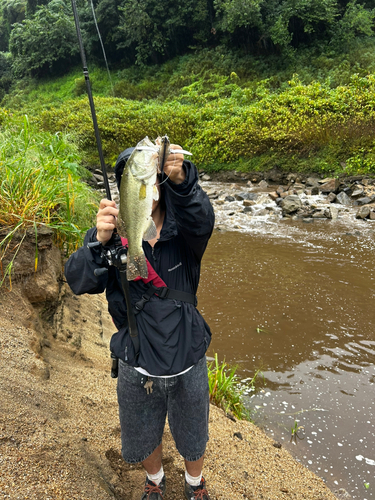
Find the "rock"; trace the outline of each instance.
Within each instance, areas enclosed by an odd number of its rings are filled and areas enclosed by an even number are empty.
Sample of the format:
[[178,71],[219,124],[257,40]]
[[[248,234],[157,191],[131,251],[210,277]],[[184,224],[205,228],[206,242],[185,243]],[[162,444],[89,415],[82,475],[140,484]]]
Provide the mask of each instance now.
[[325,211],[326,210],[317,210],[317,211],[313,213],[312,217],[315,219],[320,218],[326,218]]
[[348,206],[352,204],[352,202],[348,195],[343,191],[338,194],[337,194],[336,198],[337,200],[340,204]]
[[220,206],[224,204],[226,202],[223,200],[216,200],[216,205]]
[[248,207],[252,206],[256,204],[256,202],[252,200],[244,200],[243,202],[243,206]]
[[265,178],[270,181],[276,183],[282,182],[283,174],[277,167],[275,167],[265,174]]
[[302,203],[299,197],[295,195],[290,195],[288,196],[287,196],[283,199],[281,204],[282,210],[283,215],[290,214],[294,213],[295,212],[302,207]]
[[261,189],[267,189],[268,187],[268,183],[265,181],[263,180],[259,182],[258,187]]
[[329,219],[330,217],[333,220],[337,220],[339,213],[339,208],[336,206],[332,205],[329,207],[330,215]]
[[331,181],[333,179],[331,178],[325,178],[323,179],[319,179],[318,181],[320,185],[326,184],[326,183]]
[[283,186],[279,186],[276,191],[277,194],[280,195],[286,191],[286,190]]
[[225,201],[230,202],[231,202],[235,201],[235,197],[230,195],[229,195],[225,197]]
[[233,435],[233,436],[239,438],[237,439],[243,440],[243,436],[242,436],[241,432],[235,432]]
[[253,212],[253,208],[249,206],[246,206],[245,208],[244,206],[243,213],[251,213]]
[[356,205],[362,206],[367,204],[372,203],[373,199],[369,197],[364,197],[356,200]]
[[328,194],[327,199],[330,203],[333,203],[336,199],[337,198],[335,194],[335,193],[332,192]]
[[287,177],[287,181],[291,183],[294,183],[297,177],[297,175],[293,173],[289,173]]
[[352,193],[352,198],[358,198],[364,195],[364,191],[362,187],[358,186],[357,186]]
[[367,206],[361,206],[363,207],[359,208],[356,214],[356,219],[363,219],[367,218],[370,214],[370,208]]
[[371,211],[370,210],[369,219],[371,220],[375,220],[375,212]]
[[204,181],[210,181],[211,179],[211,177],[209,175],[205,174],[200,178]]
[[313,186],[311,189],[311,195],[318,195],[319,193],[319,187],[317,186]]
[[314,222],[314,219],[312,218],[303,218],[302,222],[306,223],[310,223]]
[[309,187],[319,186],[319,178],[313,177],[308,177],[306,180],[306,186]]
[[255,200],[258,198],[258,194],[257,193],[247,192],[239,192],[241,193],[237,193],[234,195],[236,200],[240,201],[245,200]]
[[329,180],[320,186],[320,191],[323,193],[329,193],[334,192],[335,194],[338,190],[339,186],[339,180],[336,178],[334,178]]
[[270,198],[275,201],[277,201],[275,200],[279,198],[279,197],[278,193],[275,191],[270,193],[269,194]]

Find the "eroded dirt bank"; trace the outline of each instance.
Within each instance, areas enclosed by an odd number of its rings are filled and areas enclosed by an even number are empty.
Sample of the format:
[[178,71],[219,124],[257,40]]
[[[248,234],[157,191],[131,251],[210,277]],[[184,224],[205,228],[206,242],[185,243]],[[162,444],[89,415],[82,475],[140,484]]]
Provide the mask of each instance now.
[[[60,264],[52,247],[46,243],[40,261],[46,263],[36,275],[24,273],[15,280],[12,292],[4,291],[0,292],[0,471],[0,498],[20,499],[67,500],[139,500],[144,479],[144,472],[140,466],[130,466],[124,463],[120,454],[120,432],[116,399],[116,381],[110,378],[108,346],[113,327],[106,310],[106,299],[101,296],[73,296],[66,284],[52,285],[48,297],[44,297],[40,290],[46,285],[42,273],[54,263],[54,269]],[[219,408],[211,407],[210,435],[204,471],[212,500],[266,499],[270,500],[289,499],[332,500],[336,498],[320,479],[294,460],[288,452],[279,448],[256,427],[250,423],[230,420]],[[176,451],[170,433],[166,429],[164,466],[167,478],[167,492],[165,500],[183,500],[183,462]],[[27,281],[27,294],[24,286]]]

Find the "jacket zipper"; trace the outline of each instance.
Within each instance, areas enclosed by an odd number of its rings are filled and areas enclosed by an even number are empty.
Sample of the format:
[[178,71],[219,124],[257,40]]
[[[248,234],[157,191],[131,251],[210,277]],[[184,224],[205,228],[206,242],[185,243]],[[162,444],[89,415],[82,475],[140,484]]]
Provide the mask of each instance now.
[[127,354],[128,348],[126,345],[125,350],[125,361],[128,361],[128,355]]

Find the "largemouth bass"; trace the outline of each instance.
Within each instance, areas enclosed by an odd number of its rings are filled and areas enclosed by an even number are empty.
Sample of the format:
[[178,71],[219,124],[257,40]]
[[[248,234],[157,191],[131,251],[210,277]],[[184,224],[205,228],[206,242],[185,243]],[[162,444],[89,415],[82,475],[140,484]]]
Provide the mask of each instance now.
[[120,187],[120,202],[118,222],[119,235],[127,238],[128,242],[127,265],[127,280],[133,280],[138,277],[147,278],[148,274],[146,261],[142,246],[142,240],[148,241],[157,237],[157,229],[151,216],[153,200],[158,200],[159,192],[155,185],[158,171],[159,158],[167,158],[170,152],[168,139],[166,136],[156,141],[156,145],[146,137],[138,143],[126,164],[122,175]]

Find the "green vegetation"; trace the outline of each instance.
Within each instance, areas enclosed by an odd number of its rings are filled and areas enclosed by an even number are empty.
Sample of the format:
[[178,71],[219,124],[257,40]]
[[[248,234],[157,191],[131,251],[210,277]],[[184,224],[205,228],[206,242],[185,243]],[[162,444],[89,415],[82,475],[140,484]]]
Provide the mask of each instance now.
[[[285,171],[313,172],[324,175],[375,174],[374,138],[375,72],[375,42],[370,40],[353,42],[351,50],[345,54],[332,51],[321,53],[316,49],[301,50],[292,57],[284,59],[257,57],[219,47],[176,58],[161,65],[143,67],[135,66],[112,73],[113,90],[106,71],[94,66],[90,73],[106,163],[112,166],[120,151],[147,135],[153,139],[167,132],[171,139],[193,153],[193,161],[206,171],[235,170],[244,172],[268,170],[275,167]],[[76,138],[85,166],[97,165],[97,153],[84,79],[78,68],[61,78],[21,81],[3,98],[3,105],[14,112],[27,114],[34,125],[49,133],[67,132]]]
[[239,419],[245,419],[250,420],[250,414],[248,409],[244,406],[243,399],[243,395],[248,392],[255,390],[255,381],[259,373],[257,371],[252,379],[245,384],[241,384],[236,373],[238,366],[231,367],[224,361],[219,365],[217,353],[215,355],[215,361],[208,364],[208,375],[209,383],[210,401],[217,406],[224,409],[226,412],[231,411],[233,415]]
[[[21,236],[21,242],[28,228],[32,228],[36,231],[41,224],[54,230],[56,242],[69,253],[81,243],[85,230],[93,224],[98,198],[81,178],[87,174],[78,165],[80,159],[76,148],[67,135],[59,134],[52,134],[45,132],[37,132],[26,116],[20,121],[8,116],[4,111],[0,115],[0,190],[0,245],[1,285],[11,270],[18,248],[13,248],[12,239],[16,232]],[[9,261],[8,252],[14,257],[3,269],[2,262]]]

